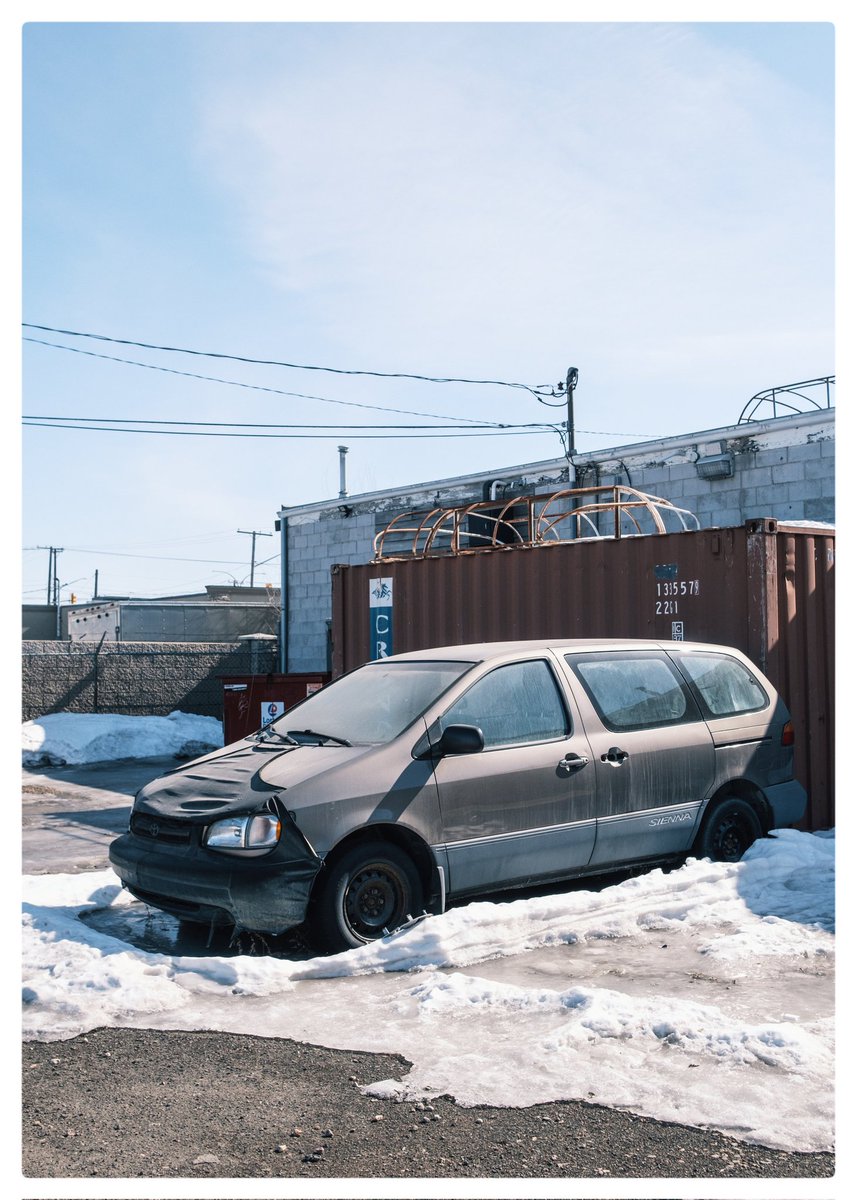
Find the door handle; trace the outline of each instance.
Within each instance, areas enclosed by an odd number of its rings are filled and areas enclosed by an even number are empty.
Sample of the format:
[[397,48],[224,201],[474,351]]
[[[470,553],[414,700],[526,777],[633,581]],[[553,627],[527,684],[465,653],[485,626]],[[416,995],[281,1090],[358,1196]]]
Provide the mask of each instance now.
[[620,748],[615,746],[609,749],[606,753],[601,755],[601,761],[617,766],[621,765],[625,761],[629,758],[629,753]]
[[588,764],[589,758],[572,752],[568,752],[558,765],[558,769],[565,774],[570,774],[575,771],[580,769]]

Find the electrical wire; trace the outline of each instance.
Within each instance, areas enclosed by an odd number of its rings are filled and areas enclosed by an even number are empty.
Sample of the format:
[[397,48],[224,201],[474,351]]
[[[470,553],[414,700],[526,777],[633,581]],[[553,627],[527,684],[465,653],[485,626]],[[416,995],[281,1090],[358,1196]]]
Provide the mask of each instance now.
[[335,399],[205,375],[95,352],[77,347],[63,345],[34,338],[24,337],[22,341],[108,361],[188,378],[277,395],[348,407],[394,413],[401,415],[426,417],[460,422],[466,424],[493,424],[472,418],[418,411],[373,404]]
[[[508,428],[504,424],[450,414],[443,414],[337,399],[201,374],[114,356],[25,336],[22,340],[34,344],[108,361],[188,378],[277,395],[348,407],[456,422],[484,427]],[[376,375],[393,378],[408,378],[433,382],[495,383],[499,386],[519,387],[528,390],[542,403],[549,407],[562,408],[568,403],[561,382],[555,390],[543,391],[548,385],[529,386],[498,381],[439,379],[417,375],[386,375],[380,372],[355,372],[338,373]],[[578,428],[577,433],[589,436],[650,438],[660,438],[669,435],[649,432],[597,431]],[[100,338],[106,341],[121,341],[93,334],[75,333],[24,323],[25,327],[67,334],[73,336]],[[297,366],[293,364],[267,363],[263,360],[247,359],[235,360],[270,365]],[[145,348],[162,349],[139,342],[126,341],[121,343]],[[545,396],[560,397],[559,402],[553,405],[546,400]],[[179,353],[201,354],[206,352],[178,350]],[[331,368],[295,368],[300,369],[335,370]],[[547,425],[546,429],[557,429],[552,425]],[[236,356],[223,355],[219,357],[232,358]]]
[[[405,430],[459,429],[455,425],[346,424],[247,422],[177,420],[154,418],[129,418],[68,416],[36,414],[24,414],[22,420],[37,422],[80,422],[87,426],[103,420],[113,425],[137,425],[182,426],[248,429],[327,429],[352,430]],[[478,430],[552,430],[554,426],[544,423],[492,423],[486,426],[477,426]]]
[[275,366],[291,369],[314,371],[340,375],[412,380],[434,383],[455,383],[485,386],[499,386],[528,391],[535,396],[553,396],[557,394],[550,385],[532,385],[500,380],[426,375],[418,373],[347,369],[269,359],[261,359],[222,352],[198,350],[113,337],[107,335],[64,329],[26,322],[21,322],[24,328],[70,337],[77,337],[160,352],[181,354],[239,362],[256,365]]
[[187,558],[174,556],[150,555],[92,549],[69,546],[64,547],[64,551],[87,554],[92,554],[150,560],[179,562],[184,563],[197,563],[214,564],[230,566],[246,566],[246,560],[223,560],[196,558]]
[[[24,418],[24,428],[39,427],[67,430],[95,431],[132,434],[152,434],[164,436],[289,439],[341,440],[342,433],[329,434],[309,433],[253,433],[219,432],[191,429],[136,429],[106,425],[58,423]],[[551,431],[558,432],[555,427],[541,426],[537,428],[490,429],[449,433],[420,432],[416,433],[378,433],[364,434],[349,432],[349,437],[354,440],[375,440],[494,437],[501,436],[527,436]],[[349,429],[365,428],[358,425]]]

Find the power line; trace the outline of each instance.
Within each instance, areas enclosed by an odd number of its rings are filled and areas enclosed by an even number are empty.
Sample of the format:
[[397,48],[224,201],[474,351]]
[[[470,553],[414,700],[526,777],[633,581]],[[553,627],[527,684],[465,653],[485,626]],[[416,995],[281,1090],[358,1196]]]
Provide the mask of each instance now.
[[[36,338],[24,337],[25,342],[105,360],[193,379],[272,394],[347,407],[441,420],[448,420],[481,427],[508,428],[499,422],[492,422],[449,414],[443,414],[337,399],[201,374],[104,354],[72,346],[66,346]],[[566,406],[564,385],[560,382],[555,389],[545,385],[534,386],[499,381],[446,378],[433,378],[429,376],[358,371],[348,372],[322,367],[301,367],[296,364],[212,354],[211,357],[220,357],[258,365],[275,365],[312,370],[328,370],[343,374],[370,375],[392,378],[405,378],[435,382],[456,382],[514,387],[530,391],[541,403],[558,408]],[[152,346],[146,343],[109,338],[102,335],[79,333],[23,323],[25,327],[81,337],[90,337],[150,349],[162,349],[191,354],[206,354],[206,352]],[[597,431],[579,428],[578,432],[589,436],[651,438],[669,436],[661,433],[626,431]],[[546,397],[560,398],[556,404],[547,403]],[[545,425],[547,430],[557,430],[555,425]]]
[[359,402],[342,400],[285,390],[271,387],[215,377],[103,354],[71,346],[66,346],[34,338],[23,337],[23,341],[99,359],[161,372],[188,378],[272,394],[355,408],[394,413],[401,415],[429,417],[457,421],[465,424],[472,423],[483,424],[474,418],[460,417],[449,414],[438,414]]
[[99,341],[168,353],[176,353],[256,365],[275,366],[291,369],[314,371],[340,375],[412,380],[434,383],[455,383],[484,386],[499,386],[525,390],[536,396],[545,395],[553,396],[555,392],[550,385],[533,385],[493,379],[477,379],[462,377],[432,376],[418,373],[347,369],[309,364],[302,364],[270,359],[262,359],[214,351],[203,351],[187,348],[156,344],[93,333],[70,330],[23,322],[22,327],[63,336],[86,338]]
[[[314,433],[252,433],[218,432],[193,429],[135,429],[124,427],[92,425],[52,423],[24,418],[24,428],[39,427],[67,430],[71,429],[87,431],[139,434],[156,434],[164,436],[295,439],[340,440],[341,433],[322,434]],[[370,434],[350,433],[351,438],[363,440],[494,437],[499,436],[526,436],[539,433],[560,432],[556,427],[544,425],[537,428],[488,428],[484,430],[450,433],[374,433]],[[79,419],[69,417],[69,421]],[[344,426],[336,426],[341,430]]]
[[124,557],[128,558],[189,563],[199,563],[238,566],[245,565],[240,560],[213,560],[197,558],[187,558],[172,556],[136,554],[125,552],[120,552],[74,547],[64,547],[65,551],[77,553]]
[[[265,429],[326,429],[351,430],[427,430],[460,428],[448,425],[389,424],[295,423],[178,420],[155,418],[130,418],[66,416],[35,414],[24,414],[23,421],[78,422],[89,425],[103,420],[116,425],[190,426],[208,428]],[[554,426],[544,422],[518,423],[504,423],[476,425],[476,429],[497,430],[511,430],[528,429],[551,430]]]

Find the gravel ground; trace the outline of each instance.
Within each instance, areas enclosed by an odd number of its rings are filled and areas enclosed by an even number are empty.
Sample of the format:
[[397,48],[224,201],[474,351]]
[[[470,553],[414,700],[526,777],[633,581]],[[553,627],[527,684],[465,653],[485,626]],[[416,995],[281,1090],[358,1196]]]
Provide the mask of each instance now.
[[550,1103],[522,1109],[456,1106],[448,1096],[424,1103],[383,1101],[362,1095],[359,1084],[402,1076],[409,1067],[401,1057],[332,1050],[285,1040],[216,1033],[100,1029],[68,1041],[23,1044],[23,1172],[27,1178],[516,1178],[832,1178],[834,1155],[782,1153],[706,1132],[578,1102]]

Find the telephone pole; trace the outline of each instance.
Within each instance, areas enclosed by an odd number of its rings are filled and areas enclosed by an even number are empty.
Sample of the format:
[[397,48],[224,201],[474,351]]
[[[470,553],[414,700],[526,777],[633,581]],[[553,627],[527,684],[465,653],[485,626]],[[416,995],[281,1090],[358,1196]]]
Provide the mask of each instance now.
[[257,536],[273,536],[272,533],[260,531],[251,531],[237,530],[238,533],[250,536],[252,540],[251,547],[251,562],[250,587],[254,587],[255,559],[255,548]]
[[567,418],[566,424],[567,434],[567,457],[571,465],[573,457],[576,453],[573,398],[573,394],[578,382],[578,372],[577,368],[572,367],[568,369],[566,380]]
[[[576,454],[573,398],[573,394],[578,382],[578,368],[570,367],[567,372],[566,383],[567,415],[566,427],[567,435],[567,450],[569,485],[570,489],[575,489],[577,482],[574,458]],[[571,538],[578,537],[580,532],[578,518],[572,516],[571,531]],[[574,493],[571,497],[571,508],[573,513],[578,505],[578,498]]]
[[38,546],[37,548],[49,550],[49,563],[46,604],[50,605],[53,604],[58,605],[59,601],[59,587],[57,558],[58,554],[63,552],[63,549],[50,546]]

